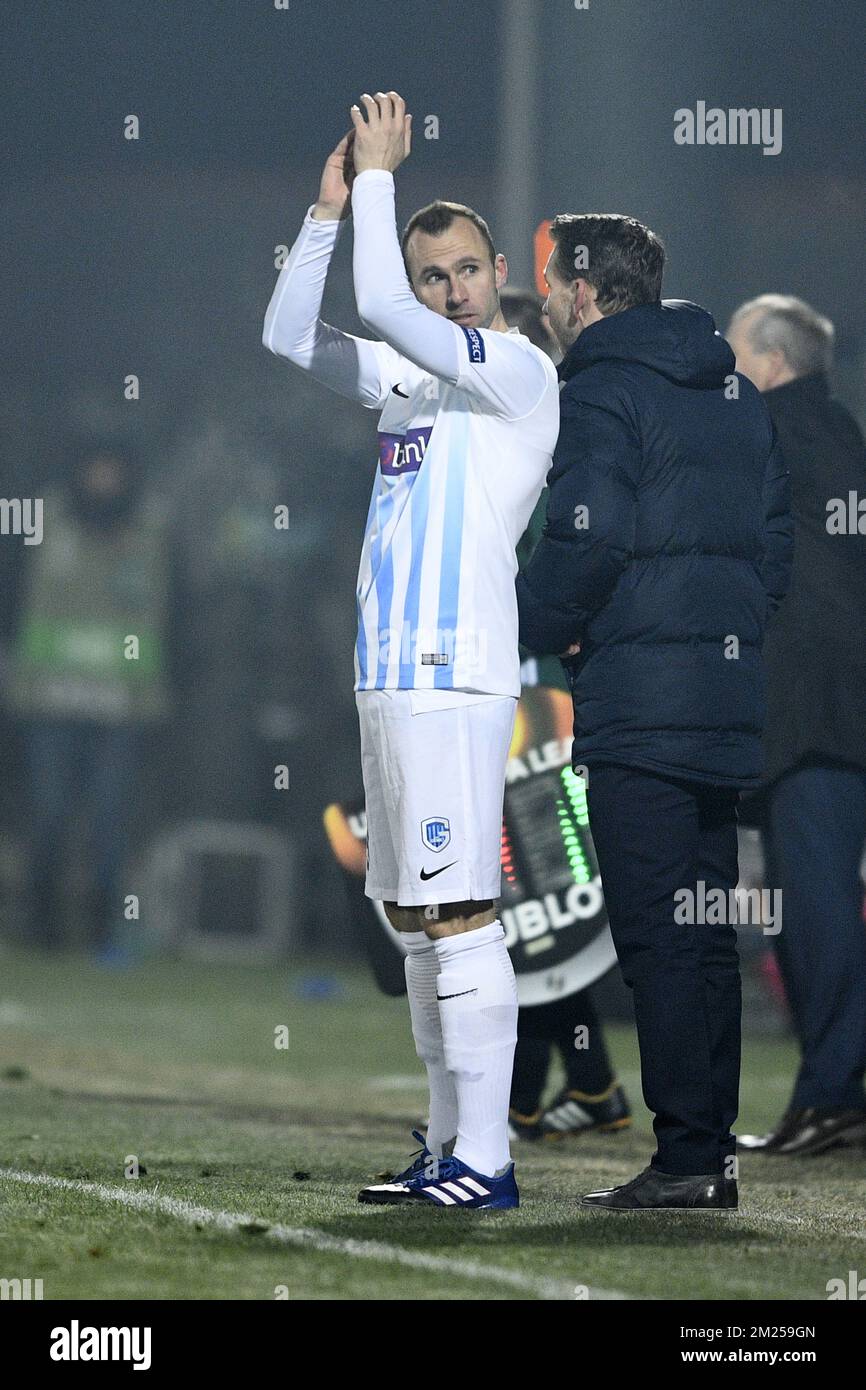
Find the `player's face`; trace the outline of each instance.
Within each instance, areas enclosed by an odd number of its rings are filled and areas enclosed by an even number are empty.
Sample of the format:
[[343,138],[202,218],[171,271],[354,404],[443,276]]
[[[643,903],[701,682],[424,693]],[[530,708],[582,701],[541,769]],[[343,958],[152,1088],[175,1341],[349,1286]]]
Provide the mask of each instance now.
[[563,280],[556,269],[555,260],[556,251],[552,251],[544,271],[544,276],[548,289],[548,294],[541,311],[548,316],[550,328],[563,353],[567,352],[582,330],[582,325],[577,318],[575,310],[575,282]]
[[505,282],[507,271],[505,260],[500,253],[492,263],[489,248],[477,227],[466,217],[456,216],[447,230],[435,236],[416,229],[410,237],[406,249],[411,281],[416,297],[430,309],[466,327],[488,328],[499,312],[498,288]]

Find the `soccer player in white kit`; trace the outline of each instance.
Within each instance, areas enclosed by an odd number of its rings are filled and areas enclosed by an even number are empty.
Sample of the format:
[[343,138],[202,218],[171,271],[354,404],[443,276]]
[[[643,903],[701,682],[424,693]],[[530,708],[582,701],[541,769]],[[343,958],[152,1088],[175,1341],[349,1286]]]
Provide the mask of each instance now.
[[[420,1200],[443,1207],[513,1207],[519,1200],[508,1144],[507,1119],[517,1020],[517,991],[497,909],[505,770],[520,689],[515,549],[546,479],[559,427],[557,374],[548,356],[504,322],[497,297],[508,271],[481,217],[459,204],[435,203],[413,216],[400,243],[396,232],[393,172],[410,152],[411,122],[401,97],[391,92],[363,96],[350,112],[354,126],[325,163],[320,189],[278,278],[265,318],[263,344],[338,392],[378,412],[379,457],[358,573],[355,679],[368,829],[366,895],[381,901],[407,947],[406,978],[414,1040],[431,1084],[429,1124],[420,1154],[394,1182],[363,1188],[358,1200],[387,1204]],[[354,216],[353,274],[358,314],[380,342],[342,333],[319,318],[328,266],[348,211]]]

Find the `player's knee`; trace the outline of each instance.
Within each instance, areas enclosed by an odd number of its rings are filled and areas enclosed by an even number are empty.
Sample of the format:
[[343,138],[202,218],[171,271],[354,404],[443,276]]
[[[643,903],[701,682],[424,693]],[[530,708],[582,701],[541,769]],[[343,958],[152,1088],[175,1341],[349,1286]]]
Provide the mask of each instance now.
[[495,900],[467,900],[456,902],[439,904],[424,910],[427,917],[423,925],[428,935],[434,938],[476,929],[483,926],[492,924],[497,918],[497,905]]
[[496,920],[498,910],[496,900],[467,900],[447,903],[418,906],[399,905],[395,902],[383,901],[383,908],[390,924],[395,930],[405,932],[424,932],[433,939],[487,925]]
[[395,902],[386,902],[382,904],[390,924],[396,931],[415,932],[423,930],[423,922],[419,922],[414,913],[424,910],[400,906]]

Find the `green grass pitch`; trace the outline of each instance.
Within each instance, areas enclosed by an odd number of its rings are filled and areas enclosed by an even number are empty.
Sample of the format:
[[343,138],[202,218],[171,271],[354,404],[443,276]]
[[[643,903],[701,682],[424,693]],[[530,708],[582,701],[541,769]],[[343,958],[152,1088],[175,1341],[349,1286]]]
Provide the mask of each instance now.
[[[409,1032],[406,1001],[383,998],[361,968],[335,968],[340,993],[321,1000],[302,997],[303,970],[217,966],[149,959],[126,973],[108,973],[73,955],[50,961],[7,948],[0,957],[0,1278],[41,1279],[44,1299],[576,1299],[610,1297],[670,1299],[826,1299],[827,1280],[866,1270],[865,1148],[797,1160],[742,1156],[738,1213],[621,1215],[577,1210],[579,1192],[631,1177],[648,1162],[653,1146],[649,1117],[641,1103],[635,1038],[629,1028],[609,1027],[609,1047],[636,1114],[632,1131],[515,1148],[522,1205],[515,1213],[478,1213],[359,1206],[356,1190],[381,1170],[403,1167],[415,1145],[408,1132],[425,1118],[425,1088]],[[796,1056],[792,1043],[745,1039],[740,1130],[754,1130],[776,1119],[788,1098]],[[131,1156],[147,1171],[137,1179],[124,1176]],[[288,1048],[274,1046],[280,1028],[288,1029]]]

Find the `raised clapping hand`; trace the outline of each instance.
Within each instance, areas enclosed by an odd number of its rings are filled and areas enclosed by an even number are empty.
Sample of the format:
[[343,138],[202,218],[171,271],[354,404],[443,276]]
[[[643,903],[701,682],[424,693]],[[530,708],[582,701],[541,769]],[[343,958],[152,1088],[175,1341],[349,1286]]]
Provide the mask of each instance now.
[[394,90],[387,93],[377,92],[374,98],[364,93],[360,99],[367,117],[357,104],[349,109],[354,126],[353,162],[356,175],[370,169],[382,169],[393,172],[411,152],[411,116],[405,113],[405,101]]
[[319,196],[313,215],[318,220],[345,220],[351,211],[351,188],[355,173],[352,155],[355,133],[353,129],[347,133],[328,157],[324,167],[320,183]]

